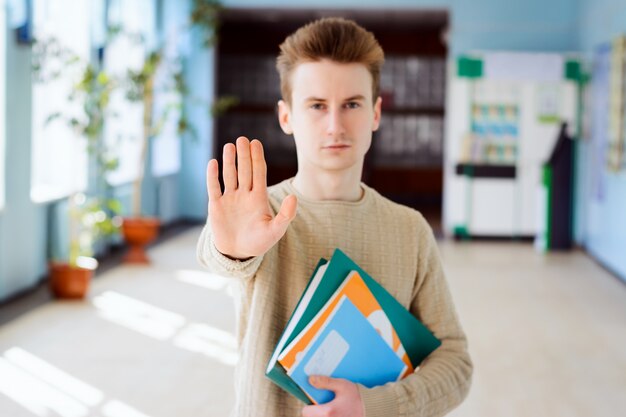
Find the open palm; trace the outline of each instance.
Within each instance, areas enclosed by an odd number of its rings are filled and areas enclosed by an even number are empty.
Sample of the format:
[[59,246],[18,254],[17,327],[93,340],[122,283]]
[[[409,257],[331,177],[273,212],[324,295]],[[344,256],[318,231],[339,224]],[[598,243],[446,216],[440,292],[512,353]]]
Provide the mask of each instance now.
[[242,259],[263,255],[281,239],[296,214],[297,200],[292,194],[285,198],[278,213],[274,216],[270,207],[267,188],[267,167],[264,157],[262,143],[257,140],[250,141],[244,137],[239,137],[236,142],[236,146],[231,143],[225,145],[223,152],[223,168],[224,192],[222,193],[218,178],[219,168],[217,160],[213,159],[209,162],[207,169],[207,187],[209,198],[209,219],[215,245],[218,251],[231,258]]

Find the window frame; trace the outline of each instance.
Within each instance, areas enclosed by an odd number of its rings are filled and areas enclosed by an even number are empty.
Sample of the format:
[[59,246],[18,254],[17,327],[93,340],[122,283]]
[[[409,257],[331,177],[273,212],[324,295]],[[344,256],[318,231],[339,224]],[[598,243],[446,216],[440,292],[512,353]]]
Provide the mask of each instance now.
[[6,158],[5,154],[6,150],[6,135],[7,131],[6,120],[6,89],[7,67],[6,63],[8,22],[4,2],[0,0],[0,212],[2,212],[6,203]]

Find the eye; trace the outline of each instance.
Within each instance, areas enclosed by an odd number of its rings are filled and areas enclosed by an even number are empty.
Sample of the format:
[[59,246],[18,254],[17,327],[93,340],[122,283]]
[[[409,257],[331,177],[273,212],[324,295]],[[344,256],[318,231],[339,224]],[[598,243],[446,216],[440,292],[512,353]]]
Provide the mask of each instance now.
[[355,109],[360,107],[360,103],[355,101],[351,101],[351,102],[346,103],[345,107],[351,109]]
[[324,104],[320,103],[313,103],[310,107],[311,109],[316,110],[323,110],[325,108]]

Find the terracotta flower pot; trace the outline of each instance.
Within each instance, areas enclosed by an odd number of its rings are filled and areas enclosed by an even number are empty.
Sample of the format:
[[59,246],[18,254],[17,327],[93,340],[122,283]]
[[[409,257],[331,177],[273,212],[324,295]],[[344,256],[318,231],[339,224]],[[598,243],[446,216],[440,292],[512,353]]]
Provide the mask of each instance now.
[[129,245],[129,249],[123,261],[127,263],[150,264],[150,261],[145,251],[144,247],[158,236],[160,222],[157,218],[143,217],[136,217],[132,218],[124,218],[122,225],[122,232],[126,241]]
[[93,274],[93,269],[71,266],[65,263],[51,263],[49,267],[50,279],[49,284],[53,295],[58,298],[75,299],[81,299],[85,297],[88,291],[91,278]]

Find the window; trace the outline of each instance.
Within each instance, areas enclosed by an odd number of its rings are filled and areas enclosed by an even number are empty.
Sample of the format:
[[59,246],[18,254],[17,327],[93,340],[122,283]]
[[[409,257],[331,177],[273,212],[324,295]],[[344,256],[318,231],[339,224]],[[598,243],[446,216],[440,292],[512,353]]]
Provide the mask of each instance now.
[[[54,80],[43,82],[33,82],[33,126],[31,199],[36,202],[44,202],[65,197],[74,192],[84,190],[87,185],[87,164],[86,141],[82,138],[62,119],[46,122],[51,115],[60,111],[65,115],[80,116],[80,106],[70,101],[69,96],[73,84],[79,79],[82,69],[80,64],[63,69],[60,76]],[[88,61],[90,53],[89,34],[89,2],[68,0],[33,0],[33,13],[34,37],[40,41],[55,38],[62,47],[70,49],[85,65]],[[44,72],[60,67],[53,56],[45,59]]]
[[5,8],[2,0],[0,0],[0,209],[4,208],[5,196],[5,137],[6,133],[5,114],[5,102],[6,98],[5,85],[5,80],[7,71],[5,63],[6,47],[5,49],[6,35],[6,21]]
[[[105,68],[110,74],[124,76],[129,69],[138,70],[142,67],[148,46],[154,45],[155,23],[155,9],[153,0],[141,0],[129,1],[113,0],[109,5],[109,25],[114,26],[121,26],[125,34],[142,34],[144,38],[143,44],[133,41],[130,37],[123,34],[117,37],[107,46],[105,54]],[[115,115],[108,118],[105,127],[104,133],[106,145],[115,149],[119,158],[119,166],[115,171],[109,174],[108,180],[113,185],[118,185],[130,182],[137,179],[143,134],[143,104],[126,100],[124,91],[116,90],[111,96],[110,106],[112,111]]]
[[[172,78],[175,72],[181,70],[180,57],[180,51],[185,48],[186,35],[184,27],[186,26],[189,12],[177,2],[163,2],[161,12],[163,39],[165,43],[164,56],[165,63],[162,67],[161,75],[163,79],[157,79],[157,84],[159,91],[155,95],[155,113],[157,117],[163,112],[164,108],[169,107],[168,117],[163,127],[161,134],[154,138],[152,150],[152,176],[159,177],[175,174],[180,170],[181,158],[181,142],[183,138],[178,135],[178,122],[181,116],[181,108],[172,109],[172,105],[182,105],[183,96],[171,90],[173,83]],[[167,91],[162,91],[163,87]]]

